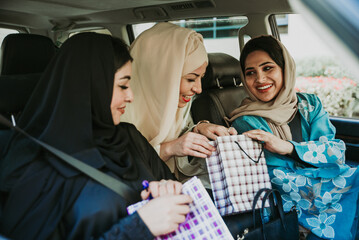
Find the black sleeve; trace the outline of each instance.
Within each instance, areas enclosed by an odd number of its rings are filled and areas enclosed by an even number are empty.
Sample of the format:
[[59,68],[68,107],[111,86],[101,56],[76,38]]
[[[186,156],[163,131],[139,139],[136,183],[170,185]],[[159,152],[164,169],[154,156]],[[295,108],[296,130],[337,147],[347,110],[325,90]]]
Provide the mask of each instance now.
[[98,238],[96,239],[101,240],[144,240],[149,239],[147,240],[152,240],[155,238],[145,224],[140,217],[137,212],[136,212],[131,215],[121,219],[118,223],[112,226],[110,230],[106,232]]
[[[129,134],[136,147],[138,148],[138,152],[142,154],[142,157],[151,170],[154,176],[157,180],[166,179],[171,179],[176,180],[175,176],[173,175],[167,166],[163,161],[158,155],[154,148],[150,145],[146,138],[138,131],[134,125],[127,123],[126,124],[128,128]],[[126,123],[121,123],[124,124]]]

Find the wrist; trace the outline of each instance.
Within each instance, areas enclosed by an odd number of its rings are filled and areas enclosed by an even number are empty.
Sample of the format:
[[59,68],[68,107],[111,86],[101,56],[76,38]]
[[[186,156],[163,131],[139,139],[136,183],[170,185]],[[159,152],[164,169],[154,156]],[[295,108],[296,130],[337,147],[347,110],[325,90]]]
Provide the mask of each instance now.
[[170,144],[169,146],[168,142],[164,142],[166,143],[161,143],[160,146],[160,150],[159,155],[161,159],[165,162],[169,160],[171,156],[169,148],[170,148]]
[[193,128],[193,132],[198,133],[199,133],[198,128],[199,125],[203,123],[211,123],[207,120],[201,120],[196,124],[195,125]]

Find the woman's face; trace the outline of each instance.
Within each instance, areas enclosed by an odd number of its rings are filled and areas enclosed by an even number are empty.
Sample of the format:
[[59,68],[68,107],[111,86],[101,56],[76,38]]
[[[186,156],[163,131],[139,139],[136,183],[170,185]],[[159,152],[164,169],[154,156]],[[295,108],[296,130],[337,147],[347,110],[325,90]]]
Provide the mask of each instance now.
[[247,57],[245,61],[245,80],[249,90],[256,98],[264,102],[267,102],[272,100],[277,96],[283,85],[283,77],[282,70],[265,51],[258,50],[250,53]]
[[131,78],[132,66],[131,60],[130,62],[129,60],[126,64],[116,71],[114,78],[113,94],[112,96],[111,107],[110,105],[114,125],[118,125],[120,122],[120,118],[123,113],[124,115],[126,105],[127,103],[131,103],[133,100],[133,93],[129,83]]
[[204,75],[206,70],[207,64],[207,62],[204,62],[201,66],[190,73],[187,74],[181,77],[180,90],[179,97],[178,108],[182,108],[186,106],[186,105],[191,99],[195,94],[199,94],[202,92],[201,85],[201,79]]

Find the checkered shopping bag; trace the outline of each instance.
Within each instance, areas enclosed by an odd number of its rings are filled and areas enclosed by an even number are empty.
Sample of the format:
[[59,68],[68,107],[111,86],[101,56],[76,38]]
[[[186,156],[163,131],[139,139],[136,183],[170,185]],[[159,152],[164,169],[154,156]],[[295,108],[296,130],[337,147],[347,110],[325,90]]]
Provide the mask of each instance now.
[[[252,210],[252,205],[256,192],[262,188],[271,188],[271,184],[265,159],[262,144],[244,135],[233,135],[229,136],[218,137],[215,141],[210,142],[216,149],[211,156],[206,159],[211,185],[216,206],[222,216],[229,215],[235,213],[243,212]],[[261,198],[257,203],[256,208],[260,208],[262,203]]]

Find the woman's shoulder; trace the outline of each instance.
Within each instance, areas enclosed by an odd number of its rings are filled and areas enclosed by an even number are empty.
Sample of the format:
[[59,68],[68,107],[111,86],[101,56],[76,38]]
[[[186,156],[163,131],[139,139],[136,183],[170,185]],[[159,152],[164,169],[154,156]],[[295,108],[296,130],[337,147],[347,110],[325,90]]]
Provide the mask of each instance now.
[[264,118],[260,117],[261,116],[248,115],[244,115],[237,118],[232,122],[232,126],[240,133],[254,129],[266,129],[267,131],[267,126],[268,126]]
[[304,93],[298,92],[296,93],[298,100],[298,104],[299,104],[305,101],[311,104],[311,105],[315,105],[321,102],[320,101],[320,100],[317,95],[308,93]]
[[240,116],[233,121],[236,122],[243,122],[252,123],[263,124],[265,122],[264,118],[260,117],[261,116],[249,115],[244,115]]

